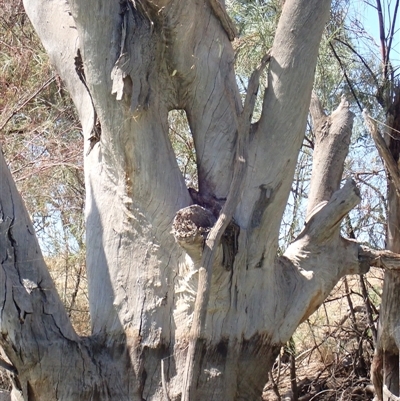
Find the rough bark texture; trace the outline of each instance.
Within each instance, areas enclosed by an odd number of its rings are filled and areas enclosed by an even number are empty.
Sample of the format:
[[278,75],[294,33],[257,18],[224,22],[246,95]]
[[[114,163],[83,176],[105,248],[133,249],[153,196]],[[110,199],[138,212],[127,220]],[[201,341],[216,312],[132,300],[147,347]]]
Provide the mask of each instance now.
[[[374,384],[378,399],[386,401],[398,400],[400,395],[399,378],[400,319],[400,314],[398,306],[400,302],[400,275],[398,271],[385,270],[384,283],[379,320],[377,344],[371,371],[371,376]],[[400,177],[399,164],[400,150],[399,146],[400,118],[400,86],[394,88],[394,95],[387,113],[386,130],[383,135],[379,132],[376,122],[366,113],[365,119],[380,155],[384,162],[388,179],[388,212],[387,235],[387,249],[393,252],[400,252]]]
[[[249,85],[248,101],[242,106],[233,68],[234,55],[230,40],[235,34],[222,3],[190,0],[124,1],[80,0],[25,1],[26,9],[56,67],[70,91],[81,118],[85,138],[91,138],[96,125],[100,140],[85,157],[87,196],[87,259],[92,337],[80,339],[73,331],[47,274],[26,216],[3,161],[1,173],[11,189],[0,193],[2,288],[1,343],[17,373],[18,386],[26,400],[175,400],[259,400],[276,355],[300,323],[316,310],[343,274],[365,272],[372,263],[397,267],[397,254],[378,254],[340,236],[340,221],[359,201],[358,189],[350,179],[339,189],[353,118],[344,100],[329,118],[313,106],[313,118],[320,144],[315,150],[309,212],[305,228],[283,256],[277,257],[279,227],[291,186],[298,153],[303,140],[320,37],[329,15],[329,0],[286,0],[269,60],[268,82],[260,120],[250,128],[252,108],[245,105],[253,100],[258,85]],[[168,112],[173,109],[186,110],[196,149],[200,192],[191,195],[178,168],[168,136]],[[83,61],[85,86],[74,70],[78,49]],[[12,222],[23,221],[18,234]],[[30,264],[34,252],[35,266]]]

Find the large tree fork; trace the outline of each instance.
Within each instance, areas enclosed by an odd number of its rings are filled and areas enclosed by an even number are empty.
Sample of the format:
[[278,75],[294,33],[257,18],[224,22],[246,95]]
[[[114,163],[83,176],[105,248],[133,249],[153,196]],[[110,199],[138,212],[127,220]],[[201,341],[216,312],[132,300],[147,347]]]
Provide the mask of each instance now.
[[[2,247],[2,286],[0,290],[2,346],[16,371],[23,396],[44,400],[174,400],[245,401],[258,400],[280,346],[289,339],[300,322],[307,318],[322,302],[343,274],[365,272],[373,263],[395,268],[399,255],[376,253],[340,236],[340,222],[359,201],[359,193],[352,180],[339,187],[353,119],[345,101],[328,117],[317,103],[311,109],[320,145],[314,151],[315,168],[312,175],[310,203],[306,227],[283,256],[277,257],[279,228],[291,186],[299,150],[303,141],[320,38],[329,14],[330,0],[286,0],[268,64],[268,88],[264,95],[261,118],[248,133],[258,78],[251,81],[246,103],[242,105],[233,67],[234,54],[225,26],[208,1],[144,0],[125,2],[102,0],[71,0],[67,11],[63,0],[30,0],[24,5],[77,107],[87,140],[93,129],[94,107],[102,128],[100,141],[85,158],[87,193],[87,263],[92,336],[87,339],[76,336],[46,271],[30,223],[3,161],[0,167],[8,189],[0,192]],[[168,136],[168,110],[185,109],[196,147],[200,198],[227,199],[219,218],[194,204],[176,162]],[[237,227],[231,268],[224,267],[221,240],[233,219]],[[80,48],[88,91],[76,75],[73,60]],[[175,239],[170,230],[176,215],[192,228]],[[331,163],[322,160],[335,154]],[[197,350],[204,350],[197,359]]]

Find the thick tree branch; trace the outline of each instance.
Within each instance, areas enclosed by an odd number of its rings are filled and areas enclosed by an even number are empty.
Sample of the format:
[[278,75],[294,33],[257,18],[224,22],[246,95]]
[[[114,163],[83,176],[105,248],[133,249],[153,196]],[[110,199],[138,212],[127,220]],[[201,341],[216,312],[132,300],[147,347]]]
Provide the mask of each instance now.
[[344,162],[348,152],[352,130],[354,114],[349,110],[349,105],[345,98],[342,98],[341,102],[337,109],[328,117],[323,112],[319,100],[313,94],[310,109],[316,138],[313,155],[313,164],[307,210],[307,216],[311,213],[312,209],[321,202],[329,200],[334,192],[339,188],[342,177]]
[[228,196],[217,221],[210,231],[205,241],[199,272],[199,279],[192,324],[190,332],[189,347],[187,355],[182,394],[182,401],[190,401],[194,395],[196,387],[196,381],[199,374],[200,362],[199,354],[203,339],[201,338],[206,318],[208,302],[211,288],[211,280],[215,256],[223,234],[233,217],[236,208],[240,200],[243,178],[246,171],[248,140],[250,131],[251,119],[256,99],[259,83],[260,76],[270,59],[269,53],[263,59],[259,67],[255,70],[250,78],[246,97],[242,113],[239,118],[238,127],[238,137],[233,177]]
[[[266,262],[272,262],[276,250],[280,224],[292,183],[298,153],[303,141],[320,39],[326,22],[329,16],[330,2],[326,0],[320,1],[287,0],[283,9],[271,52],[271,61],[269,66],[268,83],[263,102],[262,115],[249,148],[249,164],[251,168],[247,174],[243,192],[245,194],[237,212],[237,219],[241,225],[251,228],[249,243],[250,267],[258,264],[263,255]],[[264,189],[272,195],[271,200],[259,209]],[[252,223],[255,214],[259,216],[256,228]],[[268,251],[259,245],[264,241],[269,244]]]
[[354,274],[365,273],[369,270],[370,262],[361,256],[359,244],[355,241],[340,238],[340,223],[349,211],[360,201],[359,192],[353,180],[348,180],[344,186],[333,194],[329,202],[323,202],[310,213],[309,220],[303,230],[278,261],[275,267],[278,274],[282,276],[281,280],[289,288],[284,288],[291,296],[287,303],[287,309],[286,313],[296,317],[297,321],[293,323],[293,327],[286,327],[281,332],[281,341],[286,340],[296,325],[303,321],[319,307],[341,277],[347,274]]
[[93,127],[94,113],[90,97],[84,86],[80,80],[75,70],[74,61],[79,45],[79,41],[74,21],[65,5],[64,1],[54,1],[45,5],[41,0],[24,1],[24,7],[50,58],[50,60],[66,86],[71,97],[76,107],[82,126],[83,132],[85,139],[85,149],[87,150],[89,146],[89,137]]
[[[13,366],[17,370],[21,380],[26,379],[26,375],[42,369],[57,354],[72,348],[79,339],[73,329],[63,305],[57,293],[42,257],[32,224],[0,150],[0,179],[1,183],[0,200],[0,301],[1,309],[0,330],[2,334],[0,338],[0,344],[5,351]],[[60,361],[60,369],[64,369],[63,363]],[[69,358],[74,359],[76,355],[71,354]]]
[[305,234],[313,237],[320,243],[336,237],[340,229],[340,224],[342,220],[350,210],[352,210],[361,200],[359,191],[355,183],[352,179],[346,181],[344,186],[333,194],[329,202],[323,202],[318,205],[309,213],[305,228],[298,238],[300,238]]
[[[39,317],[42,313],[54,316],[54,323],[48,328],[42,327],[43,330],[49,329],[50,332],[58,333],[55,338],[63,337],[73,339],[78,339],[69,320],[63,305],[59,298],[45,264],[29,217],[24,204],[17,190],[0,149],[0,175],[2,186],[2,190],[0,194],[0,230],[1,234],[0,259],[2,266],[2,274],[5,285],[0,287],[0,296],[3,320],[1,319],[2,329],[8,332],[11,337],[22,328],[19,324],[13,325],[18,319],[22,325],[27,315],[37,313]],[[24,345],[28,348],[34,345],[30,342]],[[53,337],[49,334],[49,338]]]

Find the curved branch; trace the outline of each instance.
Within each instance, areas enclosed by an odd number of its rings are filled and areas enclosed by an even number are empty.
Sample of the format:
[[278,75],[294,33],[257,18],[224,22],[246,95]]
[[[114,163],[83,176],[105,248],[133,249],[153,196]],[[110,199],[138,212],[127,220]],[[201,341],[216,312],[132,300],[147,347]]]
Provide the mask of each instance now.
[[344,41],[339,38],[335,37],[334,40],[342,44],[351,50],[360,60],[366,69],[367,69],[375,83],[377,88],[379,87],[379,83],[375,73],[373,73],[373,72],[368,64],[362,56],[348,43]]
[[361,112],[362,108],[362,107],[360,102],[353,87],[353,86],[352,82],[348,76],[345,68],[343,64],[332,43],[333,42],[329,42],[329,45],[331,49],[334,56],[338,62],[342,70],[345,77],[346,81],[353,96]]
[[12,118],[13,117],[32,100],[42,91],[48,86],[56,80],[56,77],[53,75],[48,79],[36,90],[26,99],[20,104],[17,105],[14,109],[6,118],[0,125],[0,130],[1,132],[4,128]]
[[300,234],[298,238],[299,239],[306,235],[313,237],[315,241],[320,244],[335,237],[335,233],[338,234],[340,229],[340,224],[342,220],[350,210],[351,210],[361,201],[359,189],[357,188],[356,184],[352,179],[348,179],[343,187],[333,194],[329,202],[323,202],[310,211],[305,229]]

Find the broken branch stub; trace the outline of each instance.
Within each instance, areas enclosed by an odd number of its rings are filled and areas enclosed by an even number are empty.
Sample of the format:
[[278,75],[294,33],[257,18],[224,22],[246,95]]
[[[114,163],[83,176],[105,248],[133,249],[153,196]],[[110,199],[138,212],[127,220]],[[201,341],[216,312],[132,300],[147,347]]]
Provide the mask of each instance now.
[[387,250],[375,250],[365,246],[360,246],[359,255],[359,260],[369,264],[369,266],[380,268],[387,270],[396,271],[400,271],[400,254],[395,253]]

